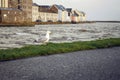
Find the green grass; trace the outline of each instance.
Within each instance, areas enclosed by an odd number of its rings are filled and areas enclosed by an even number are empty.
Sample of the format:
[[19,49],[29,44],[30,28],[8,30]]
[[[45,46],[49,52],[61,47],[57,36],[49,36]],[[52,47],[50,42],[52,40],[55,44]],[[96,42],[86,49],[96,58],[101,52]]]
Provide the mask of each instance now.
[[29,57],[45,55],[49,55],[61,53],[64,53],[76,51],[86,50],[95,49],[105,48],[117,46],[120,46],[120,38],[112,38],[110,39],[99,40],[93,41],[83,41],[68,43],[49,43],[46,45],[36,45],[38,46],[34,45],[26,46],[21,48],[17,48],[2,50],[1,48],[0,53],[0,61],[11,60],[25,58]]

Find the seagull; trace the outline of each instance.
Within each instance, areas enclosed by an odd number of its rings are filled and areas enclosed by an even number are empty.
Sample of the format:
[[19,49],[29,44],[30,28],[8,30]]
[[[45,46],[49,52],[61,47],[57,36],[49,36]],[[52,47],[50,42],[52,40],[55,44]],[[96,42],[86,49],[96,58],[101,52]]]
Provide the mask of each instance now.
[[34,42],[40,43],[39,42],[45,43],[45,44],[49,42],[50,36],[51,31],[47,31],[46,34],[46,35],[47,36],[43,37],[36,38]]

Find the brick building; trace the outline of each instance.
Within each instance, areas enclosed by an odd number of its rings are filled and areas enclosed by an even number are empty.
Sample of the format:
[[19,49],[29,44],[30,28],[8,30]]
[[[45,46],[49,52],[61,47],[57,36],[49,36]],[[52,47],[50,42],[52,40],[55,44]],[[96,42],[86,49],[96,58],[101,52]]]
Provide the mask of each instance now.
[[31,0],[9,0],[9,7],[14,8],[16,8],[22,10],[24,13],[25,21],[27,22],[31,22],[32,20],[32,5],[33,1]]
[[14,22],[12,23],[19,22],[32,22],[32,0],[0,0],[0,22]]
[[8,7],[11,8],[18,8],[19,2],[18,1],[20,0],[9,0],[8,3]]
[[24,15],[23,17],[24,13],[20,10],[18,9],[8,8],[0,8],[0,22],[11,23],[24,22]]
[[18,0],[20,4],[19,8],[26,14],[24,15],[27,22],[32,22],[32,7],[33,1],[31,0]]

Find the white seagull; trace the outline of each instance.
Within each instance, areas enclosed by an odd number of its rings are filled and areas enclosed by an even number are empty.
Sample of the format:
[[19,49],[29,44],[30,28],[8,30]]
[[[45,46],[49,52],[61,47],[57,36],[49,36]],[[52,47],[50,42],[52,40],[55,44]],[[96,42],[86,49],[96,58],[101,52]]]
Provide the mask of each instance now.
[[47,31],[46,34],[46,36],[44,37],[40,37],[36,39],[35,40],[34,42],[40,43],[39,42],[45,43],[45,44],[49,42],[50,36],[51,31]]

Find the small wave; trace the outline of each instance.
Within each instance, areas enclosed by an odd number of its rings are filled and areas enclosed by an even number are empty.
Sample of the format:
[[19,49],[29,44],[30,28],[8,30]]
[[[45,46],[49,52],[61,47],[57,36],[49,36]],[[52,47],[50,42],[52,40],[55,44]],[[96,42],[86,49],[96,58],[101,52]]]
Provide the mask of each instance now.
[[16,33],[16,35],[29,35],[31,34],[25,33]]

